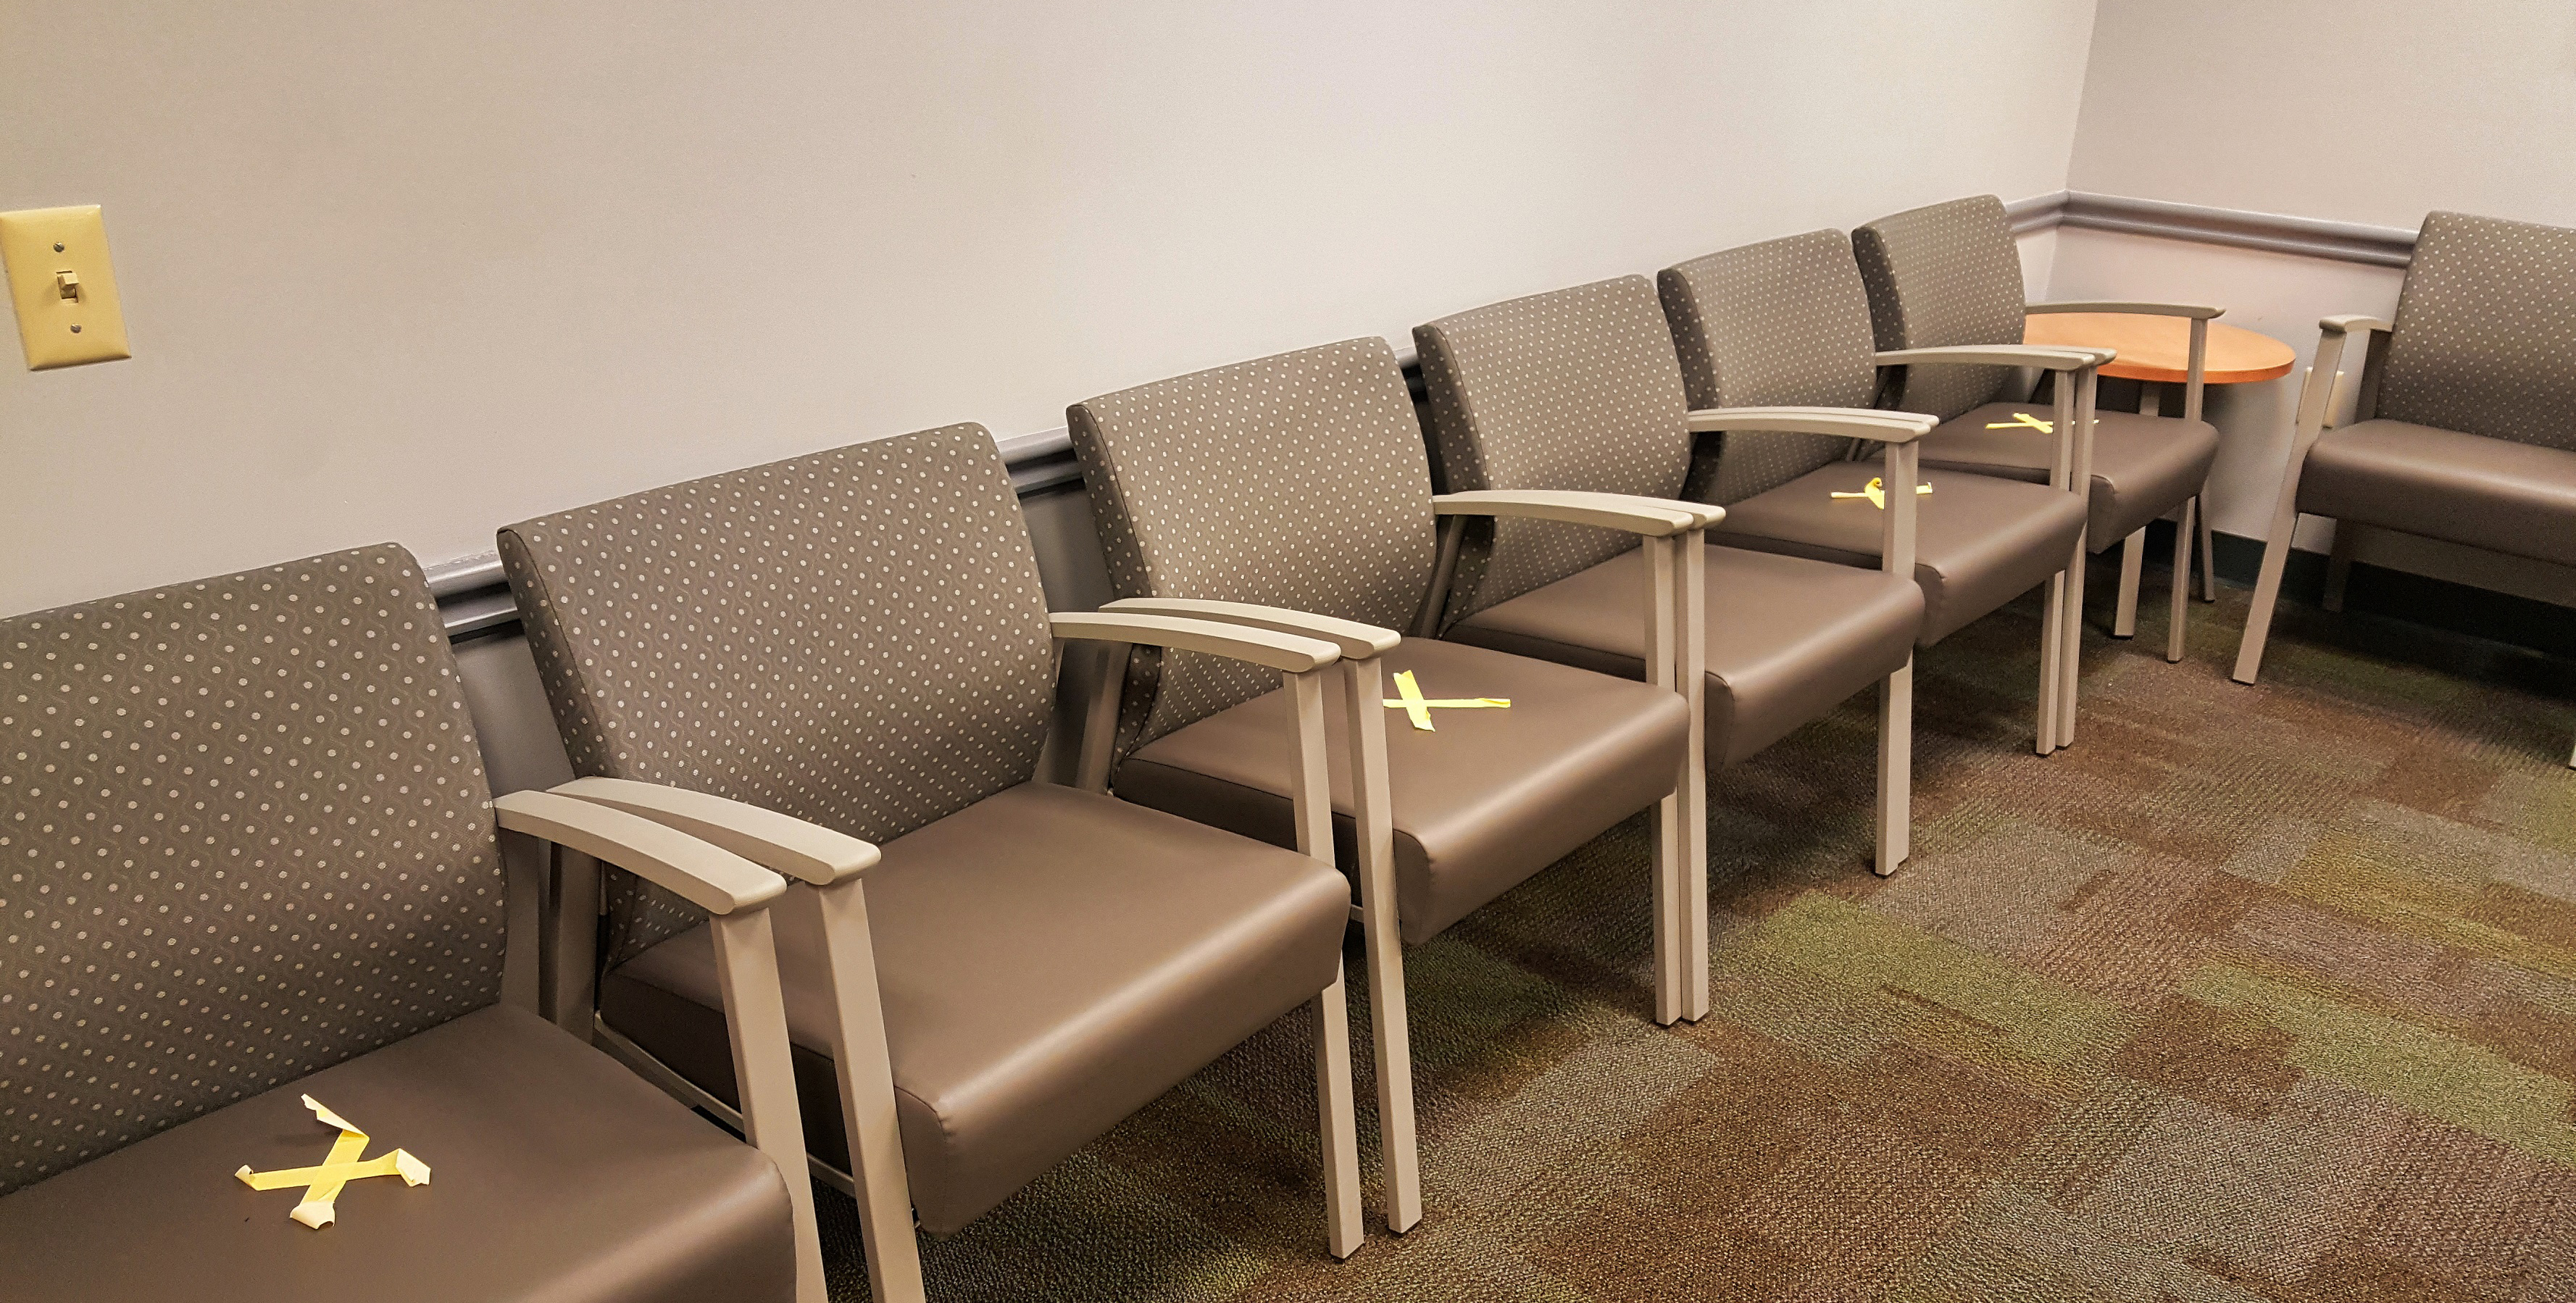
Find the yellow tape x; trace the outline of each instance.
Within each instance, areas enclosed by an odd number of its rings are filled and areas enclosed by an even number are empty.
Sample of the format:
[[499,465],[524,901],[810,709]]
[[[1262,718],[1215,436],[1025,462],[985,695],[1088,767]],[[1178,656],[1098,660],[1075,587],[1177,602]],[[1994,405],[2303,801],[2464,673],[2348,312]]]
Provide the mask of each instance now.
[[1428,712],[1435,708],[1509,708],[1511,700],[1489,697],[1466,699],[1425,699],[1412,671],[1399,671],[1392,676],[1400,698],[1384,700],[1383,706],[1405,710],[1415,730],[1436,731]]
[[335,1221],[335,1199],[347,1181],[382,1176],[400,1176],[409,1187],[429,1183],[431,1169],[400,1148],[372,1160],[360,1161],[369,1137],[307,1094],[301,1099],[323,1124],[338,1128],[340,1132],[321,1165],[256,1173],[245,1164],[234,1175],[257,1191],[304,1186],[304,1199],[290,1212],[291,1219],[317,1230]]
[[[1866,499],[1875,507],[1885,510],[1885,495],[1882,479],[1873,477],[1862,490],[1855,492],[1831,492],[1830,497],[1836,499]],[[1931,484],[1919,484],[1916,489],[1917,495],[1927,495],[1933,492]]]
[[2043,433],[2053,433],[2053,421],[2041,418],[2029,413],[2016,413],[2014,419],[2008,421],[1987,423],[1986,428],[2002,429],[2007,428],[2031,428]]

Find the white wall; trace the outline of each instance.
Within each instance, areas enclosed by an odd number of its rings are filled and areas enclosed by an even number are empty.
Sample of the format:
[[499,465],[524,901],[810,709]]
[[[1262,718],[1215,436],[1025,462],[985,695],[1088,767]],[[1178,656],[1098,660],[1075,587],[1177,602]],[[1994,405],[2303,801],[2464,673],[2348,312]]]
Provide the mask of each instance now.
[[2412,229],[2429,209],[2442,208],[2562,225],[2576,223],[2576,5],[2563,0],[2474,0],[2468,3],[2378,0],[2100,0],[2070,178],[2073,189]]
[[[2070,175],[2071,189],[2413,230],[2433,208],[2576,226],[2576,4],[2561,0],[2483,0],[2463,5],[2411,0],[2100,0]],[[2210,413],[2224,440],[2208,491],[2216,529],[2255,538],[2265,536],[2288,445],[2292,411],[2324,314],[2393,312],[2402,270],[2092,230],[2060,230],[2050,293],[2062,298],[2158,298],[2226,304],[2226,321],[2291,343],[2298,367],[2281,381],[2212,390]],[[2492,557],[2466,558],[2377,556],[2373,559],[2536,594],[2554,580],[2523,575]],[[2325,547],[2331,529],[2312,519],[2298,533],[2301,547]]]
[[0,208],[102,202],[137,358],[41,375],[0,368],[0,611],[16,611],[391,537],[432,563],[489,549],[495,525],[604,496],[870,436],[972,418],[1006,435],[1057,426],[1067,401],[1187,369],[1412,323],[1472,304],[1981,190],[2013,198],[2063,188],[2094,9],[2090,0],[1967,0],[1799,5],[1432,3],[895,6],[779,0],[764,5],[183,3],[0,0]]

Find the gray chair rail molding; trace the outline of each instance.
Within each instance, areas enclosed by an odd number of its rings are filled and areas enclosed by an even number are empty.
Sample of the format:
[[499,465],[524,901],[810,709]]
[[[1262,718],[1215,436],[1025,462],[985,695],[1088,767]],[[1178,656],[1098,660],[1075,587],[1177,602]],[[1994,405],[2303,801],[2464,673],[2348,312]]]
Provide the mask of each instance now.
[[2411,261],[2417,234],[2411,230],[2070,190],[2015,201],[2005,206],[2017,236],[2063,225],[2262,250],[2372,265],[2404,267]]
[[[2066,226],[2116,231],[2380,266],[2405,267],[2412,258],[2416,231],[2079,191],[2058,191],[2005,204],[2015,236]],[[425,572],[451,639],[516,625],[518,619],[496,554],[484,553],[427,566]],[[1015,491],[1023,498],[1080,483],[1068,431],[1058,428],[997,439]],[[1411,381],[1419,374],[1410,344],[1397,344],[1396,356]]]

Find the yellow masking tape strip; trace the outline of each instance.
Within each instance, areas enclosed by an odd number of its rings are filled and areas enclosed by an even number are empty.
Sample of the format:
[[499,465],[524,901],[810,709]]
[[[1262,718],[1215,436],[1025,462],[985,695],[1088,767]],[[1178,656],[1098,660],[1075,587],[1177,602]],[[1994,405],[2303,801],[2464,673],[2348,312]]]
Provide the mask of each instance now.
[[398,1149],[377,1158],[354,1162],[328,1162],[318,1166],[253,1173],[247,1166],[235,1174],[252,1188],[265,1191],[299,1185],[314,1186],[379,1176],[401,1176],[407,1184],[415,1186],[426,1183],[429,1169],[406,1151]]
[[[1832,492],[1829,496],[1834,499],[1866,499],[1875,507],[1884,510],[1885,504],[1884,488],[1881,478],[1873,477],[1860,492]],[[1929,483],[1918,485],[1915,492],[1919,495],[1930,495],[1934,490]]]
[[401,1148],[372,1160],[359,1161],[369,1139],[367,1135],[308,1095],[301,1100],[320,1122],[340,1130],[322,1164],[310,1167],[256,1173],[246,1164],[235,1172],[236,1177],[257,1191],[305,1186],[305,1198],[290,1212],[291,1219],[317,1230],[335,1221],[335,1199],[348,1181],[381,1176],[400,1176],[410,1187],[428,1183],[431,1168]]
[[2029,413],[2017,413],[2011,421],[1987,423],[1986,428],[1994,429],[2017,428],[2031,428],[2043,433],[2053,433],[2053,421],[2037,417]]
[[1431,708],[1510,708],[1510,699],[1485,697],[1469,699],[1427,699],[1422,695],[1413,671],[1398,671],[1392,676],[1400,698],[1383,700],[1384,707],[1403,709],[1418,731],[1436,731],[1428,713]]

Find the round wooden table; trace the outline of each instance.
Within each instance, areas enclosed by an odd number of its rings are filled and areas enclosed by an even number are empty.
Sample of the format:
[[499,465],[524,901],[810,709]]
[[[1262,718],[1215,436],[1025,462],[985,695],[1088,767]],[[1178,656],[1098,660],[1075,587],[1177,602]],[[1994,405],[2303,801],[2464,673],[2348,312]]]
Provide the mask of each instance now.
[[[2155,416],[2165,403],[2160,387],[2187,385],[2191,319],[2144,313],[2028,313],[2024,325],[2025,344],[2115,348],[2118,358],[2100,368],[2100,376],[2139,381],[2138,411]],[[2222,385],[2272,380],[2290,373],[2296,358],[2290,346],[2259,333],[2213,320],[2208,323],[2203,383]],[[2167,660],[2179,660],[2182,654],[2183,606],[2193,534],[2198,535],[2203,600],[2216,601],[2212,532],[2207,511],[2196,494],[2181,510],[2177,527],[2175,581]],[[2120,580],[2113,631],[2115,637],[2131,637],[2143,559],[2144,529],[2123,541]]]
[[[2099,370],[2104,377],[2177,384],[2186,382],[2190,320],[2182,317],[2118,313],[2037,313],[2025,317],[2024,342],[2033,345],[2071,345],[2117,349],[2117,359]],[[2290,346],[2259,333],[2212,320],[2209,324],[2204,380],[2207,384],[2234,384],[2276,379],[2292,370],[2295,356]]]

